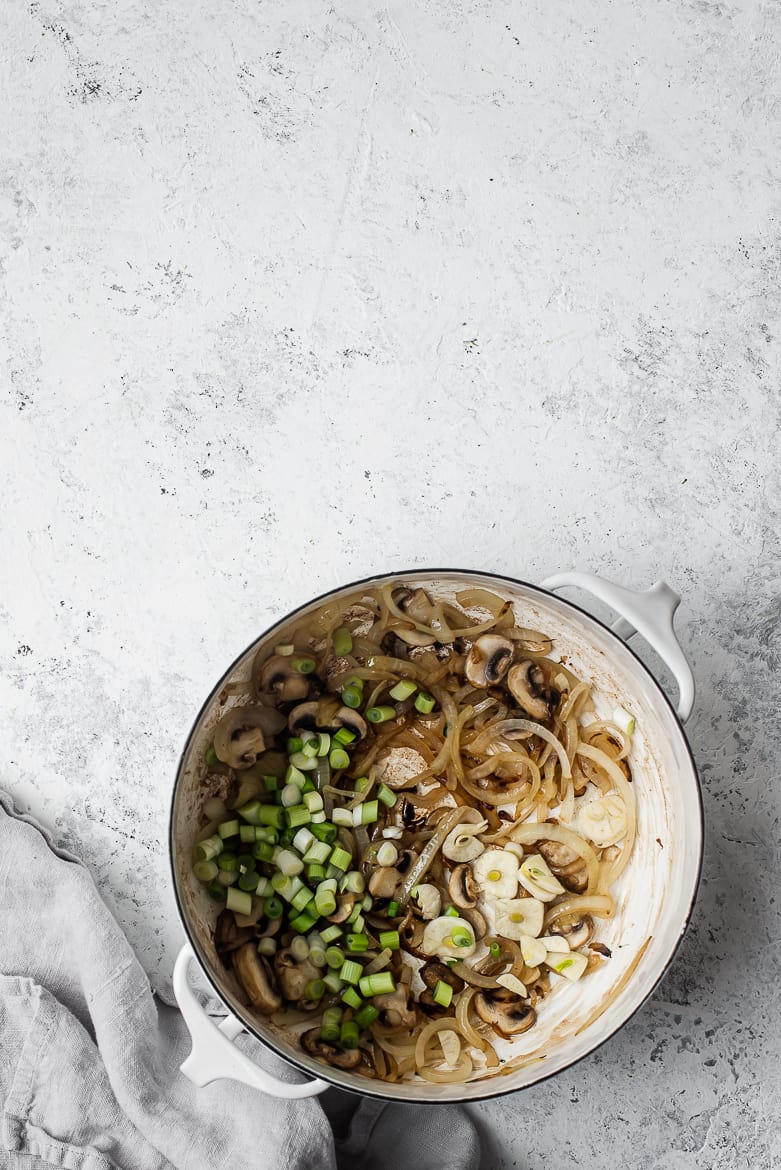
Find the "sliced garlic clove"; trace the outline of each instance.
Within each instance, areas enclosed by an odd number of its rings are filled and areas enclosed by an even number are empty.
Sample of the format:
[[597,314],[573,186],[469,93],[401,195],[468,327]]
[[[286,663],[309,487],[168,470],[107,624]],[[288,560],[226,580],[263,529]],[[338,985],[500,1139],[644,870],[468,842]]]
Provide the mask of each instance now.
[[551,901],[560,894],[565,892],[564,887],[552,873],[543,857],[538,854],[532,854],[525,858],[518,873],[518,879],[523,887],[534,897],[544,902]]
[[542,936],[539,940],[546,948],[546,952],[565,953],[570,951],[569,943],[565,937],[560,935],[548,935]]
[[522,898],[497,901],[495,909],[496,917],[496,934],[509,939],[520,940],[524,935],[536,937],[540,934],[543,925],[544,911],[543,903],[533,898]]
[[461,918],[443,915],[427,923],[423,934],[422,949],[426,955],[434,955],[445,960],[459,960],[469,957],[474,953],[476,946],[474,931],[470,923]]
[[496,899],[511,899],[518,891],[518,859],[514,854],[498,848],[490,848],[473,862],[473,870],[476,881],[486,897]]
[[586,956],[577,952],[572,952],[567,955],[559,953],[549,953],[545,960],[546,965],[558,974],[570,981],[575,982],[582,976],[588,964],[588,960]]
[[526,987],[521,980],[510,972],[499,975],[496,980],[498,984],[502,986],[521,997],[525,997],[527,993]]
[[522,935],[519,941],[522,956],[527,967],[532,968],[537,967],[544,962],[548,952],[545,944],[538,938],[527,935]]

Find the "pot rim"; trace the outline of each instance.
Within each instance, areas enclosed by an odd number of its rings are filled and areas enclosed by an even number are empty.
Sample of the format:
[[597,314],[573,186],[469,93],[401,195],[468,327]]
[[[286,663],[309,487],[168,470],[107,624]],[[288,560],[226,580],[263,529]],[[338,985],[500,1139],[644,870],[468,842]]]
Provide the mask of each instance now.
[[[434,577],[478,577],[507,582],[555,600],[596,624],[628,652],[648,678],[675,721],[691,767],[697,804],[699,835],[696,871],[689,903],[676,940],[656,979],[638,1004],[600,1040],[580,1056],[574,1058],[560,1068],[538,1076],[522,1087],[505,1087],[473,1097],[448,1097],[445,1101],[420,1099],[408,1103],[403,1096],[373,1090],[371,1078],[365,1078],[367,1088],[347,1086],[331,1079],[326,1065],[317,1075],[336,1089],[380,1100],[434,1106],[445,1103],[469,1103],[497,1098],[538,1085],[571,1069],[604,1046],[638,1014],[658,988],[674,961],[691,921],[699,890],[703,866],[705,825],[702,786],[693,753],[680,718],[671,700],[651,671],[629,644],[601,620],[576,603],[540,586],[509,575],[476,569],[430,568],[424,566],[405,570],[379,573],[337,586],[302,603],[279,618],[248,644],[231,662],[198,710],[187,735],[178,761],[170,805],[168,841],[168,856],[175,901],[181,925],[197,959],[201,974],[207,981],[220,1003],[225,1004],[222,993],[201,958],[200,947],[188,922],[179,890],[174,862],[174,806],[188,750],[201,718],[214,701],[228,676],[252,647],[302,611],[339,593],[361,587],[418,574]],[[252,1023],[242,1017],[240,1021],[244,1028],[283,1061],[311,1079],[312,1071],[282,1051]],[[487,1078],[483,1083],[487,1086],[493,1082]]]

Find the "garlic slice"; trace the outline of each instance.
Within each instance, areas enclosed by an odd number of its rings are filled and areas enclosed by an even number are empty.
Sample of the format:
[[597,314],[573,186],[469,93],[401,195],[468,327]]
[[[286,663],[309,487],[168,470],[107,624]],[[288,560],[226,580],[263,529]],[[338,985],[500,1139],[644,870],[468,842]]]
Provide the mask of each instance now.
[[509,972],[497,976],[495,981],[500,985],[520,996],[525,997],[527,993],[526,987],[521,980]]
[[586,956],[578,952],[572,952],[567,955],[559,953],[549,953],[545,960],[546,965],[558,974],[570,981],[575,982],[582,976],[588,964],[588,960]]
[[617,843],[625,836],[627,828],[626,808],[621,797],[613,792],[603,797],[591,801],[581,807],[573,827],[590,840],[599,848],[606,848]]
[[544,962],[548,952],[545,944],[538,938],[527,935],[522,935],[519,941],[520,948],[522,956],[526,965],[531,968],[537,967]]
[[472,955],[476,947],[474,931],[470,923],[461,918],[443,915],[429,922],[425,927],[422,943],[422,949],[425,954],[438,956],[443,959],[463,959]]
[[544,914],[544,904],[533,897],[497,901],[495,909],[496,917],[496,933],[503,937],[518,941],[524,936],[538,937],[542,929]]
[[552,873],[543,857],[538,854],[532,854],[525,858],[518,873],[518,879],[523,887],[534,897],[544,902],[551,901],[560,894],[565,892],[564,887]]
[[450,1068],[456,1067],[461,1054],[461,1042],[458,1033],[452,1030],[445,1029],[439,1032],[438,1035],[442,1049],[446,1065]]
[[560,935],[546,935],[539,939],[540,943],[544,945],[548,953],[566,953],[570,951],[570,948],[566,938]]
[[482,853],[473,863],[474,876],[483,893],[489,898],[504,899],[512,898],[518,891],[518,858],[513,854],[499,848],[491,848]]
[[460,863],[474,860],[484,852],[485,848],[484,844],[476,836],[488,827],[487,821],[483,820],[475,824],[462,823],[456,826],[447,837],[442,846],[442,852],[445,857],[456,862]]

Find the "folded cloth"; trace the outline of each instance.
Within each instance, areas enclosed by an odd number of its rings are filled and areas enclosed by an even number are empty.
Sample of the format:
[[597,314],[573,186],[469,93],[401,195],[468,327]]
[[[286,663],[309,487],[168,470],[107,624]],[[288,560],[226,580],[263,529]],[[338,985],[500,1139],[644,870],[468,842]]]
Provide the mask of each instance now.
[[[179,1011],[156,997],[127,940],[100,897],[87,869],[72,854],[56,847],[49,834],[30,817],[16,813],[8,796],[0,794],[0,1166],[33,1170],[54,1166],[80,1170],[212,1170],[261,1167],[265,1170],[395,1170],[406,1165],[421,1170],[478,1170],[479,1146],[476,1131],[465,1111],[455,1106],[416,1106],[365,1100],[329,1089],[324,1108],[318,1097],[293,1101],[271,1098],[237,1082],[222,1080],[198,1089],[178,1071],[190,1048],[189,1035]],[[240,1044],[260,1064],[283,1079],[296,1080],[300,1075],[248,1036]]]

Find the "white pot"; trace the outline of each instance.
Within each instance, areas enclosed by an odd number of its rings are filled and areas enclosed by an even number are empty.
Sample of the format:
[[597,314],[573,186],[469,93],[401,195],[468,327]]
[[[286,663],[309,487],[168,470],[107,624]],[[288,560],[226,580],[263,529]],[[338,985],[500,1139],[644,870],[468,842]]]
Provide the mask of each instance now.
[[[524,1088],[567,1068],[603,1043],[625,1023],[653,991],[671,961],[689,919],[699,879],[702,850],[702,805],[695,765],[681,725],[693,708],[693,676],[673,632],[673,615],[681,599],[663,582],[640,594],[587,574],[567,573],[546,580],[541,587],[485,573],[450,570],[416,570],[349,584],[305,605],[264,633],[234,662],[206,700],[186,744],[177,774],[171,815],[170,840],[175,892],[188,941],[177,960],[173,986],[193,1039],[193,1052],[181,1069],[199,1085],[223,1077],[236,1079],[282,1097],[308,1096],[323,1091],[329,1083],[357,1093],[414,1102],[474,1101]],[[484,586],[514,600],[517,624],[545,631],[578,675],[593,682],[597,709],[608,715],[618,703],[632,711],[637,720],[631,760],[638,808],[638,834],[631,863],[614,888],[618,911],[612,922],[598,921],[598,938],[611,948],[613,957],[577,985],[558,980],[555,990],[542,1002],[535,1027],[515,1039],[506,1053],[524,1058],[520,1066],[500,1075],[459,1085],[405,1084],[398,1086],[322,1065],[243,1004],[238,987],[215,953],[211,932],[217,909],[191,871],[191,853],[197,825],[206,750],[219,712],[215,697],[227,683],[247,678],[257,649],[283,641],[285,626],[318,609],[326,601],[390,581],[418,584],[435,596],[448,599],[465,586]],[[243,1054],[232,1041],[245,1029],[313,1080],[297,1084],[277,1081]],[[622,639],[641,633],[671,669],[679,688],[678,714],[648,670]],[[187,981],[187,970],[194,959],[230,1013],[219,1027],[207,1016]],[[611,630],[575,605],[554,595],[554,590],[569,586],[585,589],[622,615]]]

